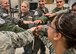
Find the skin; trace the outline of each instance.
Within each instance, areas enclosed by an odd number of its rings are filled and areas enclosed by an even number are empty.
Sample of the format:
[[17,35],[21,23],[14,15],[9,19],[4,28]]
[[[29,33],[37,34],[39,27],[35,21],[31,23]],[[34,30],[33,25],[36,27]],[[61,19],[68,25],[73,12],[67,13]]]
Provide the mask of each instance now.
[[76,5],[72,7],[72,11],[75,15],[76,14]]
[[63,1],[65,0],[56,0],[56,4],[57,8],[63,9],[63,6],[65,2]]
[[56,52],[56,54],[63,54],[66,49],[65,39],[63,35],[62,37],[62,34],[56,31],[55,22],[56,18],[55,17],[51,24],[51,26],[49,26],[47,33],[48,33],[48,37],[49,41],[53,43],[54,48]]
[[40,0],[39,2],[39,6],[40,8],[44,8],[45,6],[45,0]]
[[4,9],[8,10],[9,8],[9,1],[7,0],[1,0],[1,4]]
[[24,13],[28,13],[29,9],[28,5],[24,3],[22,3],[21,6],[21,12]]
[[48,27],[48,32],[47,30],[48,35],[48,39],[51,41],[52,41],[54,36],[56,36],[57,33],[56,32],[54,23],[55,19],[54,19]]
[[[56,0],[56,7],[62,10],[63,10],[64,2],[65,4],[64,0]],[[56,13],[48,13],[44,15],[47,16],[52,17],[58,14]]]

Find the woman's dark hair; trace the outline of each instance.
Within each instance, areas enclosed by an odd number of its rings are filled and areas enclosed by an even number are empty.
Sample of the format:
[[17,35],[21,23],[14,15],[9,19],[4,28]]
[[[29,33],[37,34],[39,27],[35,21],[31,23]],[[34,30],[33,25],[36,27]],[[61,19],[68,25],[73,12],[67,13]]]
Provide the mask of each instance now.
[[76,46],[76,16],[72,13],[63,13],[65,14],[61,14],[57,16],[55,23],[57,31],[61,33],[66,39],[67,48],[71,48]]
[[76,6],[76,2],[75,1],[72,5],[72,9],[74,5],[75,6]]

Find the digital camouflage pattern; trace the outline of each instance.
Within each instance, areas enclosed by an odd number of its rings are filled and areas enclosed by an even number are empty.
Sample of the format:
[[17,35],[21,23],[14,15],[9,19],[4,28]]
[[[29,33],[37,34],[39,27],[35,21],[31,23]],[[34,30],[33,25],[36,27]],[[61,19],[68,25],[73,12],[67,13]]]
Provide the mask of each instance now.
[[[55,50],[52,43],[50,42],[46,36],[40,36],[40,38],[50,51],[48,52],[51,54],[56,54],[55,51]],[[69,49],[62,54],[76,54],[76,49],[72,48]],[[47,31],[47,28],[49,28],[45,25],[44,24],[42,31]]]
[[16,48],[24,46],[32,42],[34,35],[33,37],[32,31],[28,30],[23,32],[17,33],[6,31],[1,31],[0,34],[0,54],[14,54]]
[[[56,7],[56,8],[55,8],[52,10],[52,13],[60,14],[60,13],[64,13],[68,11],[65,11],[66,9],[69,9],[67,7],[63,7],[63,10],[60,9]],[[43,24],[45,24],[49,20],[52,21],[55,16],[50,18],[46,16],[42,16],[40,18],[38,18],[38,20],[42,20]],[[56,12],[57,12],[57,13]]]

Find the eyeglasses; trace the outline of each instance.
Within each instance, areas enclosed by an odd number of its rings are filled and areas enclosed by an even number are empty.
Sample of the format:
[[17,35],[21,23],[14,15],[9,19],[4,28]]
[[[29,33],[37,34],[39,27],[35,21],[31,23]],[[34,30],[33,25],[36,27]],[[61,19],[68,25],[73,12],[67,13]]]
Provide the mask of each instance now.
[[55,28],[52,26],[50,20],[47,24],[47,26],[48,26],[55,30],[56,31],[57,31],[56,28]]

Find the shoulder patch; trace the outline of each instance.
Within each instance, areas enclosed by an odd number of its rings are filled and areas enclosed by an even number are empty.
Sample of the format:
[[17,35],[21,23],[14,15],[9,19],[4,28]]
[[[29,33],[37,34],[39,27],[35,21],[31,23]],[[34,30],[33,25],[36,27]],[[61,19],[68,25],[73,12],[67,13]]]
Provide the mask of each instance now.
[[0,24],[4,24],[5,22],[5,20],[1,18],[0,19]]

